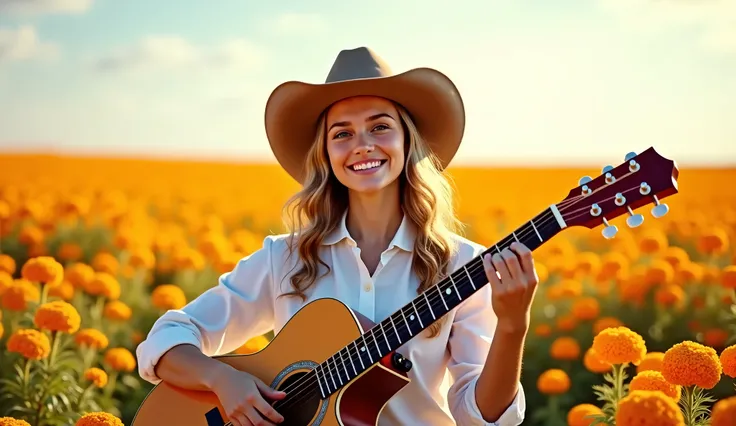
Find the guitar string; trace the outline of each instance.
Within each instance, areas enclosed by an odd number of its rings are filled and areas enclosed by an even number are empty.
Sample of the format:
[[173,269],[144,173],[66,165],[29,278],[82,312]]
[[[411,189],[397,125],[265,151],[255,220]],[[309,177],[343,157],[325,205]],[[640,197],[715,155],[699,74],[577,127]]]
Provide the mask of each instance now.
[[[294,390],[289,391],[292,395],[296,395],[300,397],[295,400],[291,398],[283,402],[285,403],[278,409],[284,409],[302,401],[305,398],[311,396],[314,392],[319,390],[319,388],[314,386],[314,382],[317,377],[315,369],[310,371],[301,378],[291,385],[289,388],[297,387],[298,392],[294,394]],[[570,215],[588,209],[588,207],[584,207],[580,209],[569,211],[563,207],[565,214],[563,214],[563,218],[570,219]],[[335,364],[335,368],[331,367],[326,371],[330,373],[335,372],[339,375],[340,367],[337,366],[337,360],[333,360]],[[541,226],[544,227],[549,224],[549,222],[555,220],[554,215],[550,218],[543,219]],[[480,270],[483,266],[475,266],[468,269],[468,272],[472,274]],[[441,295],[433,295],[430,304],[431,305],[435,303]],[[355,359],[354,355],[348,347],[348,356],[350,356],[349,361],[354,361]],[[402,331],[409,329],[402,324],[396,328]],[[345,359],[341,351],[339,352],[340,356],[340,362],[344,363]],[[523,233],[520,235],[526,236],[530,234],[533,230]],[[584,213],[571,218],[575,219],[589,213]],[[638,189],[638,186],[624,191],[627,192]],[[615,195],[601,201],[607,201],[616,197]],[[302,385],[308,385],[308,388],[304,389]],[[377,346],[377,340],[374,335],[374,340]],[[384,339],[388,340],[384,331]],[[360,353],[356,352],[354,353],[361,357]],[[346,367],[345,376],[348,376]],[[371,328],[371,334],[375,334],[374,333]],[[327,377],[325,373],[323,372],[323,376]],[[307,393],[302,392],[306,389]],[[369,347],[365,348],[370,351]],[[542,229],[548,229],[547,227]],[[301,383],[297,386],[300,381]],[[279,401],[275,402],[278,404]],[[378,353],[380,356],[380,351]],[[561,215],[562,211],[560,211]]]

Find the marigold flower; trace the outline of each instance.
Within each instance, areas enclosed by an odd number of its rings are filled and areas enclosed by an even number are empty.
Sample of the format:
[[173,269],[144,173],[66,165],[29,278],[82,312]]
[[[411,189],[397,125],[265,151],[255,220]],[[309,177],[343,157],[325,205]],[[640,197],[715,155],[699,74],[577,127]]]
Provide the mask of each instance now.
[[103,388],[107,384],[108,380],[108,376],[106,372],[99,368],[94,367],[87,369],[84,373],[84,379],[89,381],[99,388]]
[[16,263],[14,259],[10,256],[6,254],[0,254],[0,270],[5,272],[12,276],[15,272],[16,268]]
[[570,409],[567,415],[567,420],[568,426],[590,426],[593,422],[593,418],[588,416],[600,415],[604,414],[601,409],[594,405],[585,403],[574,406]]
[[47,284],[55,284],[61,281],[64,273],[63,266],[52,257],[48,256],[39,256],[30,259],[24,264],[21,270],[21,274],[23,278],[29,281]]
[[674,269],[669,263],[658,258],[651,263],[646,271],[645,276],[647,283],[652,284],[670,284],[674,279]]
[[104,360],[111,368],[117,371],[132,372],[136,366],[136,360],[130,351],[125,348],[119,347],[117,348],[111,348],[105,353]]
[[673,268],[678,268],[682,264],[688,263],[690,260],[689,254],[681,247],[677,246],[671,246],[666,249],[662,255],[662,258],[666,261],[671,264]]
[[106,297],[111,300],[117,300],[120,296],[121,291],[119,282],[115,277],[108,273],[104,272],[98,272],[91,281],[88,282],[85,289],[89,295]]
[[128,321],[132,315],[132,309],[123,302],[118,300],[114,300],[106,303],[103,312],[104,317],[108,319],[119,321]]
[[542,337],[546,337],[550,336],[552,332],[552,327],[548,324],[541,324],[535,327],[535,334],[538,336]]
[[156,307],[163,310],[176,309],[180,309],[186,305],[186,296],[180,287],[170,284],[164,284],[156,287],[152,293],[152,304]]
[[38,302],[40,299],[40,291],[38,287],[32,283],[24,279],[17,279],[13,281],[13,283],[3,294],[0,303],[4,309],[17,312],[26,311],[28,302]]
[[117,258],[111,254],[106,252],[99,252],[94,256],[92,260],[91,265],[96,272],[105,273],[113,276],[117,274],[119,267],[119,262]]
[[732,426],[736,424],[736,396],[732,396],[718,401],[714,404],[711,413],[710,426]]
[[154,253],[150,249],[138,247],[131,251],[129,262],[129,266],[136,269],[152,269],[155,265],[155,261],[156,261]]
[[619,402],[618,409],[615,417],[617,426],[685,426],[684,417],[677,403],[671,398],[659,391],[636,390],[631,392]]
[[644,371],[659,371],[661,372],[664,353],[660,352],[648,352],[644,357],[641,362],[637,367],[637,373]]
[[551,395],[562,394],[566,392],[570,389],[571,383],[570,378],[564,370],[558,369],[549,369],[542,373],[539,377],[537,382],[537,386],[540,392],[544,394]]
[[0,417],[0,426],[31,426],[29,423],[24,420],[12,418],[13,417]]
[[51,297],[57,297],[65,301],[69,301],[73,298],[75,289],[73,285],[64,279],[61,283],[50,285],[48,289],[48,295]]
[[715,348],[721,348],[725,346],[725,344],[729,337],[729,333],[725,330],[717,328],[712,328],[705,331],[703,335],[703,340],[705,345]]
[[95,272],[91,266],[83,263],[74,263],[65,268],[65,279],[71,283],[76,288],[86,288],[87,284],[94,278]]
[[8,273],[0,269],[0,296],[13,284],[13,280],[12,276]]
[[73,243],[64,243],[57,249],[57,255],[60,260],[65,261],[76,261],[80,259],[83,255],[83,251],[81,247],[77,244]]
[[94,412],[85,414],[76,422],[75,426],[124,426],[123,422],[118,418],[110,413],[102,412]]
[[655,228],[649,228],[643,232],[639,242],[639,247],[642,252],[648,254],[655,253],[663,250],[668,247],[668,241],[667,236],[661,229]]
[[624,325],[619,319],[612,317],[602,317],[595,321],[593,325],[593,331],[594,335],[599,334],[603,330],[607,328],[611,328],[620,327]]
[[584,355],[583,362],[584,366],[590,371],[594,373],[604,373],[612,370],[611,364],[603,362],[593,348],[591,346]]
[[729,238],[727,232],[721,228],[714,228],[704,233],[698,238],[697,245],[698,249],[701,253],[709,255],[725,253],[729,246]]
[[553,359],[562,360],[574,360],[579,358],[581,350],[578,342],[573,337],[563,336],[554,340],[550,348],[550,354]]
[[724,374],[732,378],[736,378],[736,345],[731,345],[723,350],[721,354],[719,359],[722,366],[723,374]]
[[38,307],[34,317],[34,323],[38,328],[53,331],[57,331],[71,334],[77,331],[81,324],[81,318],[75,307],[67,302],[58,300],[56,301],[48,302]]
[[731,289],[736,289],[736,265],[729,265],[722,270],[721,277],[721,283],[724,288]]
[[[0,339],[2,339],[4,332],[4,327],[2,323],[2,321],[0,321]],[[1,320],[1,316],[0,318]]]
[[634,376],[630,382],[629,387],[630,391],[637,390],[644,390],[661,391],[672,398],[676,401],[679,401],[681,396],[681,386],[669,383],[664,377],[661,372],[649,370],[641,372]]
[[573,304],[572,309],[572,313],[577,319],[582,320],[592,320],[598,317],[600,313],[600,306],[599,302],[596,298],[592,297],[583,297],[576,300]]
[[682,386],[690,386],[695,385],[705,389],[712,389],[720,380],[722,372],[722,368],[717,354],[714,349],[692,341],[684,341],[673,346],[665,352],[662,367],[662,374],[668,382]]
[[667,307],[672,306],[676,306],[682,304],[685,298],[685,293],[682,287],[675,284],[664,284],[657,289],[655,293],[655,300],[657,304]]
[[571,331],[575,329],[578,323],[576,318],[570,314],[566,314],[568,315],[563,315],[557,318],[556,323],[558,330],[566,332],[567,331]]
[[38,360],[48,357],[50,350],[50,342],[46,334],[34,329],[21,329],[13,333],[8,340],[7,345],[8,351],[20,354],[27,359]]
[[96,329],[91,328],[87,328],[81,330],[75,334],[74,339],[76,344],[80,346],[85,346],[99,350],[104,349],[109,345],[109,340],[106,335],[102,332]]
[[602,331],[594,337],[592,346],[602,361],[611,364],[620,364],[631,363],[637,366],[646,354],[646,347],[645,342],[641,335],[625,327],[616,327],[614,328],[608,328]]

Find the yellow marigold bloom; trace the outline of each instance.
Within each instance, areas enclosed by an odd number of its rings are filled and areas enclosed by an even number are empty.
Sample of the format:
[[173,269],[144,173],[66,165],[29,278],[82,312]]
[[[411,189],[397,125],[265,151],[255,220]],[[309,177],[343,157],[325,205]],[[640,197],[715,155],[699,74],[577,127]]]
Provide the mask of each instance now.
[[117,348],[111,348],[105,353],[104,360],[111,368],[117,371],[132,372],[136,366],[136,360],[130,351],[125,348],[119,347]]
[[76,344],[80,346],[85,346],[97,349],[98,350],[105,349],[109,344],[109,340],[106,335],[102,332],[96,329],[91,328],[87,328],[81,330],[75,334],[74,339]]
[[119,282],[115,277],[108,273],[104,272],[98,272],[91,281],[89,281],[85,289],[89,295],[106,297],[111,300],[117,300],[120,296],[121,291]]
[[685,298],[685,293],[682,287],[675,284],[664,284],[657,289],[655,293],[655,300],[657,304],[667,307],[681,305]]
[[663,393],[659,391],[636,390],[631,392],[619,402],[618,409],[616,415],[616,426],[685,426],[683,414],[675,401]]
[[567,422],[568,426],[590,426],[594,420],[589,416],[598,415],[602,415],[603,413],[601,409],[595,405],[584,403],[575,406],[571,408],[567,415]]
[[24,420],[12,418],[13,417],[0,417],[0,426],[32,426]]
[[595,321],[593,325],[593,334],[596,335],[600,333],[603,329],[609,328],[620,327],[624,325],[621,321],[616,318],[612,317],[602,317]]
[[83,255],[82,248],[78,244],[70,243],[64,243],[57,249],[57,255],[60,260],[65,261],[76,261],[80,259]]
[[645,278],[648,284],[670,284],[674,279],[674,269],[669,263],[658,258],[651,263],[646,271]]
[[574,338],[565,336],[555,339],[550,348],[550,354],[553,359],[562,360],[574,360],[579,358],[581,350],[578,342]]
[[611,364],[618,364],[631,363],[635,365],[639,364],[646,353],[646,347],[645,342],[641,335],[625,327],[618,327],[614,328],[608,328],[602,331],[594,337],[592,346],[602,361]]
[[723,228],[713,228],[700,236],[697,243],[698,250],[704,254],[711,255],[724,253],[729,247],[729,239],[728,234]]
[[118,418],[110,413],[102,412],[94,412],[85,414],[76,422],[75,426],[124,426],[123,422]]
[[682,386],[690,386],[695,385],[705,389],[711,389],[719,382],[722,372],[722,368],[717,354],[714,349],[692,341],[685,341],[675,345],[666,351],[663,359],[662,370],[662,374],[668,382]]
[[39,328],[43,330],[56,331],[67,333],[75,333],[79,328],[81,324],[81,318],[75,307],[67,302],[58,300],[56,301],[48,302],[38,307],[34,317],[34,324]]
[[136,269],[152,269],[155,265],[156,259],[154,253],[150,249],[146,248],[139,247],[131,251],[129,262],[129,266]]
[[609,252],[601,257],[602,262],[600,274],[599,273],[601,279],[611,279],[619,276],[622,272],[626,270],[629,264],[628,258],[623,254],[617,251]]
[[661,391],[672,398],[676,401],[679,401],[681,396],[681,386],[669,383],[660,372],[651,370],[638,373],[630,382],[629,386],[631,391],[636,390],[644,390]]
[[111,254],[106,252],[100,252],[95,255],[91,261],[91,265],[95,271],[112,275],[116,275],[120,266],[117,258]]
[[732,378],[736,378],[736,345],[731,345],[723,350],[720,356],[720,361],[724,374]]
[[63,280],[61,283],[50,285],[48,291],[48,295],[51,297],[57,297],[65,301],[69,301],[73,298],[75,290],[73,285],[66,280]]
[[671,264],[673,268],[678,268],[682,264],[688,263],[690,260],[689,254],[681,247],[677,246],[670,246],[663,252],[662,257],[664,260]]
[[99,368],[94,367],[87,369],[84,373],[84,379],[93,383],[99,388],[103,388],[107,384],[108,380],[108,376],[106,372]]
[[38,302],[40,299],[40,291],[38,287],[32,283],[24,279],[16,279],[13,283],[3,294],[0,303],[4,309],[17,312],[26,311],[28,302]]
[[736,396],[733,396],[717,401],[714,405],[711,412],[710,426],[731,426],[736,425]]
[[661,229],[655,228],[649,228],[643,232],[639,241],[639,249],[644,253],[649,254],[659,252],[667,248],[668,246],[668,242],[667,235]]
[[0,296],[13,284],[13,280],[12,276],[8,273],[2,270],[0,270]]
[[86,288],[87,284],[94,278],[95,272],[91,266],[83,263],[75,263],[68,266],[65,270],[65,279],[71,283],[76,288]]
[[586,352],[583,359],[584,366],[590,371],[594,373],[604,373],[612,370],[611,364],[603,362],[593,348],[589,348]]
[[598,317],[600,312],[600,306],[599,302],[596,298],[592,297],[583,297],[576,300],[573,304],[572,309],[572,313],[577,319],[582,320],[592,320]]
[[539,377],[537,382],[537,386],[540,392],[544,394],[551,395],[562,394],[566,392],[570,389],[571,383],[570,379],[566,372],[560,369],[549,369],[542,373]]
[[64,273],[63,266],[52,257],[48,256],[40,256],[29,259],[23,266],[21,270],[21,274],[23,278],[29,281],[47,284],[55,284],[61,281]]
[[660,352],[648,352],[644,357],[641,362],[637,367],[637,373],[644,371],[659,371],[661,372],[664,355],[664,353]]
[[27,359],[37,360],[47,358],[50,352],[50,342],[46,334],[34,329],[21,329],[13,333],[8,340],[7,345],[8,351],[20,354]]
[[676,275],[675,277],[678,284],[683,285],[689,283],[694,283],[699,282],[702,280],[705,273],[705,270],[702,265],[692,262],[688,262],[681,265],[676,270]]
[[729,265],[722,270],[721,277],[721,283],[724,288],[731,289],[736,289],[736,265]]
[[538,336],[543,337],[547,337],[551,335],[552,331],[552,329],[550,325],[546,324],[541,324],[535,327],[535,334]]
[[184,293],[180,287],[170,284],[164,284],[156,287],[152,293],[152,304],[158,308],[163,310],[174,309],[180,309],[186,305],[186,298]]
[[0,270],[5,272],[12,276],[15,272],[16,268],[16,263],[14,259],[10,256],[6,254],[0,254]]
[[132,312],[131,308],[121,301],[115,300],[106,303],[103,312],[104,317],[108,319],[119,321],[128,321],[132,316]]

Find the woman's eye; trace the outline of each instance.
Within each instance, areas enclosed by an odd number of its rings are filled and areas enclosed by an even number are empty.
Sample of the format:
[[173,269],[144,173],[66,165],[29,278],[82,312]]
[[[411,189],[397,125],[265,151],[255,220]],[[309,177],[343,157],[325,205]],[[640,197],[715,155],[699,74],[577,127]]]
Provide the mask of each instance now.
[[343,131],[336,133],[333,138],[335,138],[336,139],[341,137],[341,135],[343,135],[347,136],[348,134],[347,132]]
[[385,130],[389,128],[388,126],[383,124],[379,124],[373,129],[376,130]]

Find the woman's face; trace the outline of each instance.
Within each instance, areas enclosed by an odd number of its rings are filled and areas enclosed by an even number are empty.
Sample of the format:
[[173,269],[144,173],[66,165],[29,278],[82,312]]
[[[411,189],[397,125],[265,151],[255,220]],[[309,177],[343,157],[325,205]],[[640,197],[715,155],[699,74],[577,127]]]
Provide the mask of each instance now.
[[404,132],[397,109],[391,102],[383,98],[375,97],[361,96],[346,99],[334,104],[328,111],[326,119],[327,130],[326,145],[330,163],[333,171],[340,182],[351,190],[359,192],[374,192],[379,191],[396,181],[402,172],[405,158],[404,151]]

